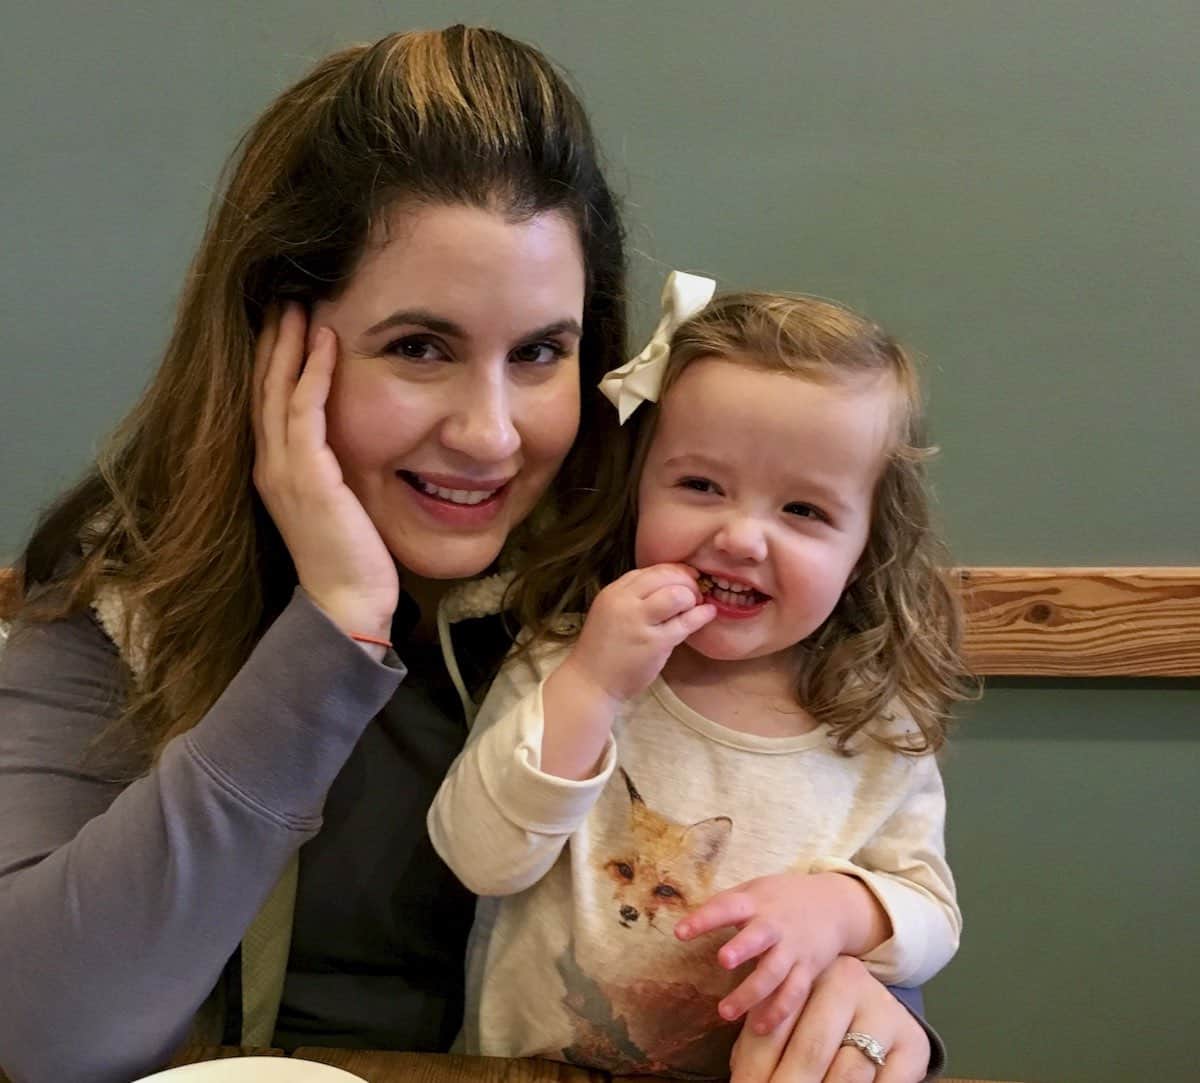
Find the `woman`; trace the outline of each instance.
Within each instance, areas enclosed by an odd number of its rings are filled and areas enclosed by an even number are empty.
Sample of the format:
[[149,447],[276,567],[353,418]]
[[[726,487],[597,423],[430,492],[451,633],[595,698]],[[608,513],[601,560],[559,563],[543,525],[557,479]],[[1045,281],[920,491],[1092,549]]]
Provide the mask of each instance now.
[[[190,273],[161,370],[97,467],[43,519],[23,556],[18,622],[0,663],[0,971],[0,1063],[16,1079],[123,1080],[161,1064],[183,1040],[446,1049],[460,1021],[463,949],[474,903],[432,853],[424,828],[425,809],[464,736],[462,716],[428,631],[435,606],[449,583],[519,557],[522,525],[594,482],[592,463],[611,413],[592,388],[621,359],[624,337],[622,230],[580,104],[542,55],[495,32],[460,28],[399,36],[332,55],[267,109],[244,141]],[[838,1071],[874,1070],[858,1050],[837,1045],[852,1023],[894,1046],[881,1078],[919,1079],[929,1059],[926,1033],[886,991],[846,962],[825,973],[788,1049],[747,1037],[738,1071],[767,1077],[778,1061],[804,1079],[803,1053]],[[483,682],[508,644],[495,624],[468,621],[475,682]]]

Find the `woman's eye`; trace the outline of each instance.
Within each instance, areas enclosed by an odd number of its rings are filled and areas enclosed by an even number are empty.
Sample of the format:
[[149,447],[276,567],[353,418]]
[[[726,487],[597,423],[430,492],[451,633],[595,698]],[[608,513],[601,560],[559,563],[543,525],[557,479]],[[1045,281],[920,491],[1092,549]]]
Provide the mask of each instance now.
[[679,483],[681,487],[692,491],[704,493],[714,493],[718,491],[715,483],[708,479],[697,477],[690,477],[682,479]]
[[546,364],[556,361],[564,356],[567,351],[560,343],[548,341],[525,344],[513,351],[512,356],[513,361],[523,364]]
[[444,353],[434,341],[422,336],[407,336],[389,343],[384,349],[385,354],[401,357],[408,360],[421,361],[434,361],[444,359]]
[[794,502],[787,505],[784,510],[789,514],[800,518],[811,519],[824,522],[828,522],[828,516],[818,508],[811,504],[803,502]]

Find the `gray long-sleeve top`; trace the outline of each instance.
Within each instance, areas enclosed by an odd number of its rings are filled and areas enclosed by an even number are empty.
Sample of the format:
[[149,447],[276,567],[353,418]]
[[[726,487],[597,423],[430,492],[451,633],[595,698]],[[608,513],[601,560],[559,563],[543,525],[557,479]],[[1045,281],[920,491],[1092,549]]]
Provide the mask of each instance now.
[[[119,710],[123,668],[116,649],[89,615],[16,629],[0,653],[0,1066],[18,1083],[70,1080],[119,1083],[154,1070],[178,1046],[269,891],[302,844],[296,923],[276,1042],[441,1049],[455,1029],[469,898],[454,886],[424,835],[424,812],[464,733],[456,706],[413,687],[397,657],[374,663],[299,591],[211,710],[191,731],[169,743],[155,769],[131,785],[116,781],[130,765],[93,751],[94,740]],[[499,656],[484,636],[461,657],[483,680]],[[415,679],[436,661],[408,646]],[[892,990],[919,1014],[920,990]],[[389,955],[397,973],[380,973],[379,955]],[[945,1055],[931,1032],[935,1071]]]
[[376,664],[299,591],[208,714],[189,732],[169,743],[155,768],[130,785],[109,781],[125,764],[93,761],[87,750],[119,707],[121,664],[115,649],[89,616],[15,629],[0,655],[0,1039],[0,1065],[17,1081],[86,1079],[101,1083],[130,1079],[161,1064],[185,1036],[189,1024],[287,862],[321,825],[325,795],[369,723],[396,691],[405,671],[395,658]]

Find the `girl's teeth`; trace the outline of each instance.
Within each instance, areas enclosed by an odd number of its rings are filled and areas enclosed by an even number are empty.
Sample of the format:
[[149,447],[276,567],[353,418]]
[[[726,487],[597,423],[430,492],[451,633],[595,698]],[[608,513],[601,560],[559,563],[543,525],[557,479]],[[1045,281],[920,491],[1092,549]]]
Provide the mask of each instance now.
[[718,580],[718,584],[711,592],[712,597],[727,605],[737,607],[750,607],[756,604],[754,593],[746,589],[734,590],[720,586]]
[[428,494],[457,504],[472,505],[477,504],[491,497],[496,490],[475,491],[450,489],[434,485],[418,477],[416,479],[421,490]]
[[735,584],[719,577],[713,576],[712,581],[723,590],[737,592],[750,592],[753,588],[740,584]]

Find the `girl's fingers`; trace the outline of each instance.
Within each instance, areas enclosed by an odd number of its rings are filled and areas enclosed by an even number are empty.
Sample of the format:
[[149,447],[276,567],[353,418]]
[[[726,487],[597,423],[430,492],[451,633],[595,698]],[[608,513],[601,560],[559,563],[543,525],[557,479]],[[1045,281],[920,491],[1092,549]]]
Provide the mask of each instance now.
[[320,327],[314,337],[312,350],[304,364],[303,372],[298,378],[286,417],[288,442],[310,451],[324,450],[326,443],[326,407],[332,383],[332,376],[337,356],[336,334],[330,327]]
[[718,1008],[719,1014],[726,1020],[738,1019],[773,993],[786,979],[792,968],[791,956],[773,947],[761,958],[751,974],[731,993],[720,1001]]
[[631,575],[631,584],[640,598],[647,599],[651,594],[665,586],[675,584],[688,587],[694,600],[699,601],[702,597],[699,590],[695,585],[696,573],[689,566],[678,564],[659,564],[635,570]]
[[659,628],[671,639],[678,643],[681,643],[712,620],[716,615],[716,607],[711,604],[706,603],[697,606],[660,624]]
[[681,584],[668,584],[657,589],[644,599],[642,603],[644,617],[649,624],[660,624],[694,607],[696,600],[694,590]]
[[264,437],[268,448],[282,448],[286,446],[288,435],[288,416],[292,398],[304,359],[304,349],[307,319],[303,310],[297,303],[289,303],[282,312],[276,337],[267,360],[262,385],[262,402],[261,413]]
[[759,1005],[750,1013],[746,1025],[759,1034],[764,1035],[777,1027],[785,1020],[799,1012],[807,1001],[810,994],[812,984],[810,974],[802,967],[794,966],[782,984],[767,1001]]
[[718,951],[718,961],[723,968],[732,970],[751,959],[759,956],[779,943],[779,933],[765,921],[752,921]]
[[688,940],[721,928],[743,925],[756,915],[755,901],[747,892],[734,889],[718,893],[692,911],[687,917],[676,924],[675,933],[679,939]]

